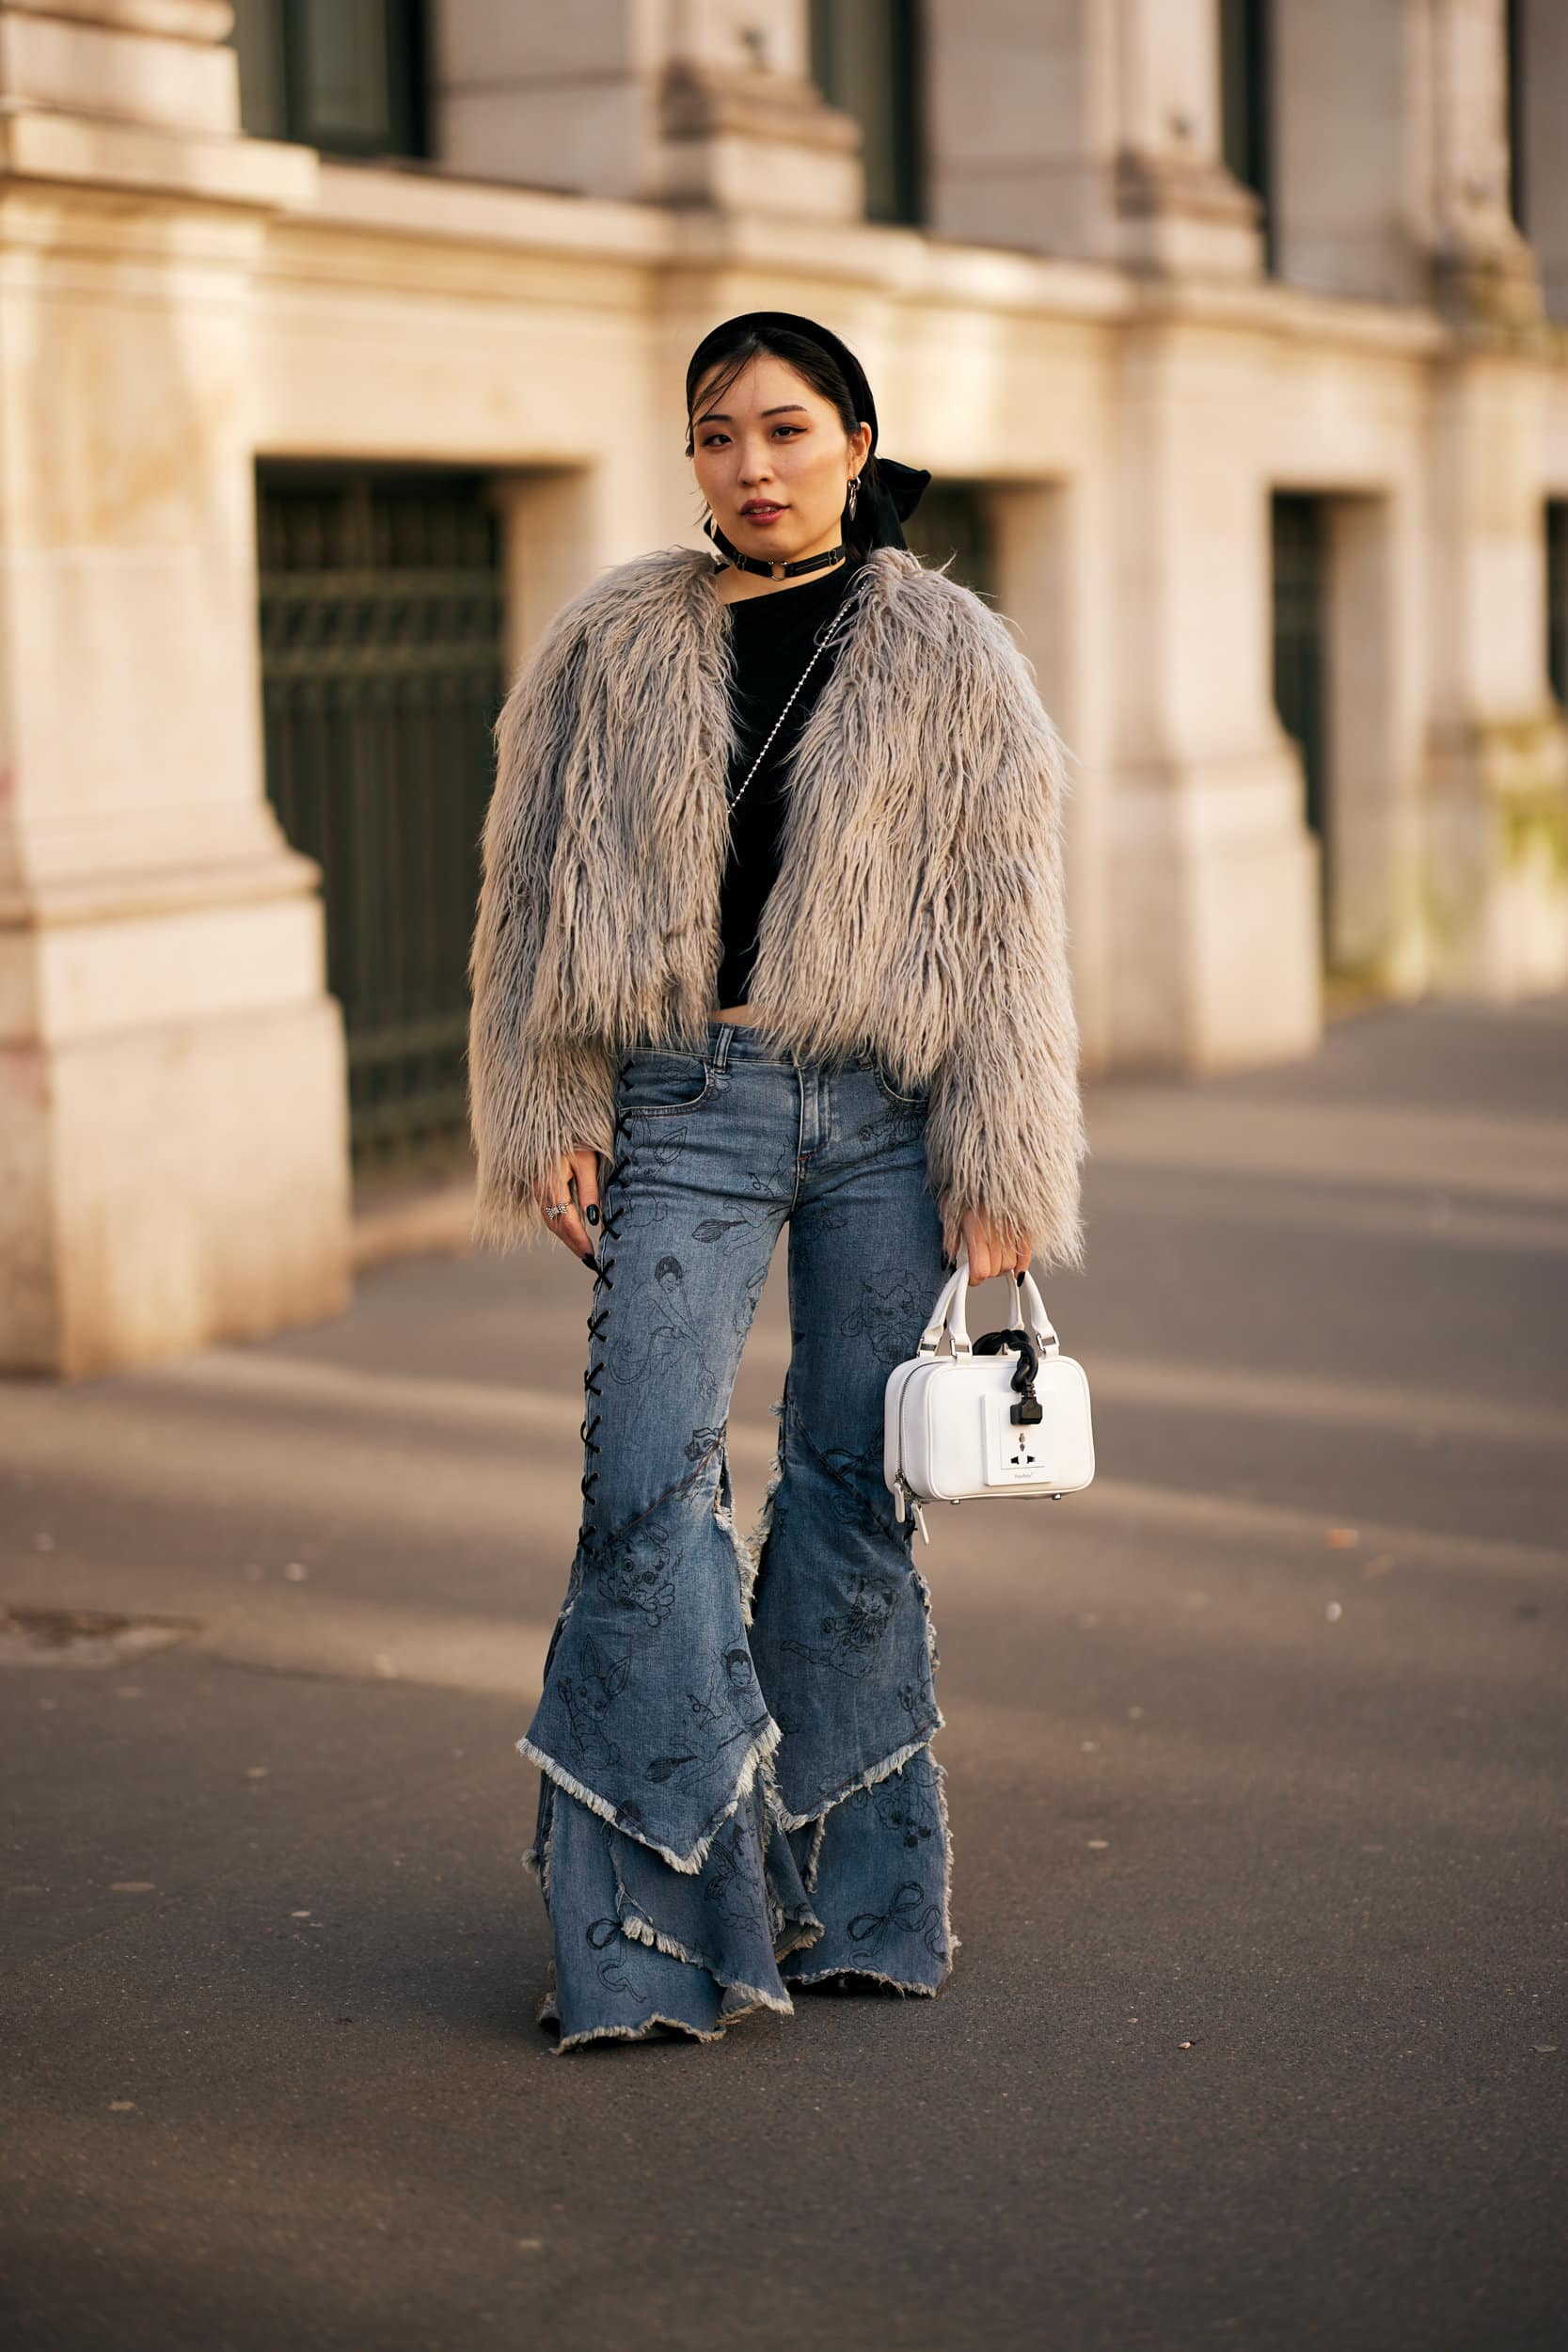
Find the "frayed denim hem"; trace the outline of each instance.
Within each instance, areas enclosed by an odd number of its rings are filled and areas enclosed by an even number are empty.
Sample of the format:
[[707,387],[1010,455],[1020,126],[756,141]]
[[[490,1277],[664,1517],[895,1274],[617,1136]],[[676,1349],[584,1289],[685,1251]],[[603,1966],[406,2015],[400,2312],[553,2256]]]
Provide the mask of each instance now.
[[900,1770],[913,1756],[928,1746],[937,1732],[946,1726],[939,1712],[937,1721],[930,1728],[880,1762],[868,1767],[835,1791],[811,1811],[796,1814],[780,1805],[780,1818],[785,1829],[800,1829],[822,1821],[838,1805],[862,1789],[873,1788]]
[[848,1978],[866,1979],[905,1995],[935,1999],[942,1989],[945,1979],[940,1985],[926,1985],[918,1982],[902,1980],[874,1969],[845,1965],[822,1970],[815,1974],[792,1976],[789,1981],[798,1989],[808,1989]]
[[610,2025],[586,2028],[559,2041],[553,2053],[556,2057],[602,2042],[641,2042],[648,2040],[660,2028],[670,2030],[697,2042],[713,2042],[723,2039],[728,2024],[705,2031],[675,2019],[654,2012],[637,2025]]
[[680,1855],[625,1821],[619,1809],[569,1772],[525,1735],[515,1741],[517,1750],[572,1797],[622,1834],[635,1838],[685,1876],[700,1873],[717,1836],[751,1792],[757,1772],[776,1749],[783,1736],[780,1726],[772,1721],[752,1745],[742,1762],[735,1792],[687,1855]]

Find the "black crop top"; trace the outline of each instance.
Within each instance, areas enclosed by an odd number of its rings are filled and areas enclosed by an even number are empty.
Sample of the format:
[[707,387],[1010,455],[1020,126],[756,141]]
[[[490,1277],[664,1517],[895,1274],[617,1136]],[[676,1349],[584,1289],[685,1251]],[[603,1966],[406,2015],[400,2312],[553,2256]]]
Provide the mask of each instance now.
[[[788,809],[786,767],[853,626],[852,619],[816,662],[762,764],[730,816],[731,843],[721,898],[721,958],[714,1009],[735,1009],[747,1003],[762,912],[777,875],[782,836]],[[732,693],[737,745],[725,787],[733,799],[810,659],[815,636],[837,615],[860,567],[853,558],[823,572],[728,606],[735,648],[735,680]]]

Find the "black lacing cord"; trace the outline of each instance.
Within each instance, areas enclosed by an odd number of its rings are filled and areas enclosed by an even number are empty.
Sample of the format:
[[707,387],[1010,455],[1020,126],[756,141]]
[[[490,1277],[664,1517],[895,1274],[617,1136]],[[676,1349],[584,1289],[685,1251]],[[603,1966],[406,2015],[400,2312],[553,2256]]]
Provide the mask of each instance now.
[[[624,1210],[610,1211],[609,1194],[629,1161],[629,1153],[613,1157],[601,1186],[601,1230],[604,1240],[617,1239]],[[585,1508],[578,1541],[579,1549],[590,1551],[594,1549],[593,1489],[600,1474],[596,1468],[587,1467],[580,1484]],[[591,1343],[609,1347],[605,1337],[610,1308],[596,1303],[587,1325]],[[585,1411],[579,1433],[588,1454],[597,1455],[602,1450],[592,1434],[600,1425],[602,1414]],[[583,1379],[586,1393],[596,1398],[603,1393],[598,1384],[608,1357],[594,1359],[593,1355]],[[610,1272],[617,1261],[613,1254],[599,1258],[594,1298],[598,1301],[600,1283],[608,1294],[614,1287]],[[618,1137],[625,1129],[624,1116],[617,1114],[614,1134]]]

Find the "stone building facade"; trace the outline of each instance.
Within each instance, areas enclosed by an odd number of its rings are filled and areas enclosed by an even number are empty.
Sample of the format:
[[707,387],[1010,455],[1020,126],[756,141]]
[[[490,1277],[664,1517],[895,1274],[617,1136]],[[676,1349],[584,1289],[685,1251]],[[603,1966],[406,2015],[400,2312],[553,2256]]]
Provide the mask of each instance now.
[[1069,850],[1073,949],[1087,1067],[1210,1070],[1300,1054],[1320,1034],[1325,972],[1390,993],[1513,996],[1568,973],[1568,10],[1549,0],[240,0],[0,2],[0,1363],[81,1374],[332,1312],[347,1296],[353,1160],[461,1120],[452,944],[465,926],[488,719],[504,676],[562,597],[606,564],[696,532],[679,397],[687,354],[715,319],[763,303],[816,312],[847,336],[878,385],[885,447],[939,478],[930,530],[1018,627],[1076,759]]

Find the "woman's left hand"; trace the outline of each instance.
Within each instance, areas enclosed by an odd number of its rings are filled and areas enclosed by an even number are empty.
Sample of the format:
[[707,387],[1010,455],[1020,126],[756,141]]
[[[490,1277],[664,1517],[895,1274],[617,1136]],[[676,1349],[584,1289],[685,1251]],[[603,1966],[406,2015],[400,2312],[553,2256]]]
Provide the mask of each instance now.
[[977,1283],[997,1275],[1027,1272],[1033,1254],[1031,1235],[994,1224],[984,1211],[965,1212],[957,1230],[943,1208],[943,1248],[948,1259],[957,1262],[957,1241],[961,1238],[967,1249],[971,1283]]

